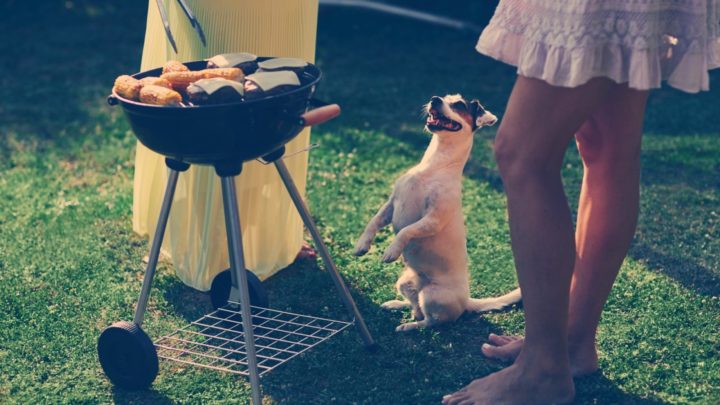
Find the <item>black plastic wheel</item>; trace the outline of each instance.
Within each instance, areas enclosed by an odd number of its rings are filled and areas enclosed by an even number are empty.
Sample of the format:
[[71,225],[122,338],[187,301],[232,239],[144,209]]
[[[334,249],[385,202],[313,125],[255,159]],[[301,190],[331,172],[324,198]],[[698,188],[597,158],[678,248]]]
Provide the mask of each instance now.
[[[230,269],[227,269],[217,275],[213,280],[210,291],[210,295],[213,308],[217,309],[226,305],[229,298],[232,285],[232,281]],[[269,303],[267,293],[261,281],[255,274],[246,269],[248,284],[249,296],[251,305],[261,307],[268,307]]]
[[158,359],[156,350],[150,338],[139,326],[132,322],[121,321],[113,324],[105,329],[101,334],[98,340],[98,352],[99,360],[105,374],[115,386],[130,390],[144,389],[151,385],[158,373]]

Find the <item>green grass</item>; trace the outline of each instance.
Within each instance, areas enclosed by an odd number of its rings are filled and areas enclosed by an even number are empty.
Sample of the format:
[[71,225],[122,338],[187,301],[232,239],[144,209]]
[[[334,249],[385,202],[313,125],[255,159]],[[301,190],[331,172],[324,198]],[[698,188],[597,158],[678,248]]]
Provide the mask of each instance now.
[[[146,5],[82,1],[51,1],[40,14],[17,0],[0,5],[2,30],[0,74],[0,134],[0,403],[229,403],[246,401],[250,389],[243,378],[163,362],[153,389],[139,393],[114,390],[98,366],[95,344],[99,331],[116,320],[130,320],[140,286],[148,243],[131,232],[134,138],[121,112],[104,106],[103,99],[116,75],[138,69]],[[392,329],[409,314],[381,312],[378,304],[394,296],[392,286],[400,265],[380,265],[378,256],[391,237],[387,230],[379,235],[376,246],[365,258],[353,258],[348,252],[370,216],[387,195],[396,176],[419,159],[427,141],[418,112],[430,95],[458,92],[479,98],[500,117],[513,82],[513,69],[475,54],[474,36],[361,11],[323,9],[318,37],[318,62],[326,75],[318,97],[342,104],[345,114],[335,122],[316,129],[313,136],[322,146],[310,153],[309,203],[336,260],[382,350],[376,354],[366,354],[352,329],[266,376],[263,381],[265,400],[280,403],[358,403],[377,404],[438,403],[439,397],[503,366],[483,358],[478,350],[489,332],[521,332],[522,310],[479,316],[466,316],[451,326],[400,335]],[[666,89],[652,94],[647,117],[643,162],[642,213],[636,239],[609,300],[599,331],[602,372],[577,381],[578,403],[720,403],[720,129],[719,74],[712,74],[713,92],[693,96]],[[466,173],[464,201],[474,296],[505,292],[516,285],[507,229],[505,201],[489,148],[493,135],[492,128],[479,135]],[[303,261],[266,281],[273,307],[325,316],[346,316],[328,276],[313,263]],[[145,328],[151,336],[159,336],[208,311],[209,298],[183,285],[164,264],[155,283]],[[581,172],[576,151],[569,149],[564,179],[572,202],[576,200]],[[475,4],[468,10],[439,10],[478,22],[487,14]],[[436,11],[434,3],[423,1],[420,5]]]

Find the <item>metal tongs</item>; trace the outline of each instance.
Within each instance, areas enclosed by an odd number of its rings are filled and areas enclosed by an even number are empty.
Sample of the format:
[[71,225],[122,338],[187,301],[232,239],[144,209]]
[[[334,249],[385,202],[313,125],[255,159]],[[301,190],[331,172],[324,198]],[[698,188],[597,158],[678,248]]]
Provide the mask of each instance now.
[[[203,30],[192,11],[184,0],[177,0],[191,24],[197,33],[203,46],[206,46],[206,39]],[[178,53],[178,49],[170,29],[170,26],[163,0],[156,0],[161,18],[163,23],[166,35],[176,54]]]

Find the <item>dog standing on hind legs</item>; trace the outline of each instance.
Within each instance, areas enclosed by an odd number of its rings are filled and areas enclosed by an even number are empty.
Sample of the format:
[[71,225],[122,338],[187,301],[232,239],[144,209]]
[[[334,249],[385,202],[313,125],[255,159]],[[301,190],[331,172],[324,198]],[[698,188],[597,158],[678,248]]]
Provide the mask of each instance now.
[[494,125],[498,119],[476,100],[468,102],[460,95],[450,95],[443,97],[432,97],[425,109],[428,116],[425,128],[433,134],[432,139],[420,163],[408,171],[397,180],[390,198],[369,223],[358,241],[353,253],[358,256],[366,254],[377,232],[391,223],[397,236],[383,254],[383,262],[393,262],[403,255],[405,267],[396,284],[397,291],[406,299],[386,301],[381,307],[388,309],[411,308],[416,321],[399,325],[396,331],[405,331],[455,321],[466,311],[481,312],[500,309],[520,301],[521,297],[519,288],[503,296],[483,299],[470,298],[465,226],[462,208],[462,173],[471,151],[474,132],[481,127]]

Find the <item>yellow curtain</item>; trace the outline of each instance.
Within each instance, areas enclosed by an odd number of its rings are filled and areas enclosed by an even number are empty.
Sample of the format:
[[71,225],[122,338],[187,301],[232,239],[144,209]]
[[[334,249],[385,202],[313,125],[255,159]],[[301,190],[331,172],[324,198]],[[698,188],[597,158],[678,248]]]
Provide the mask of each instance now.
[[[164,1],[179,54],[175,54],[166,37],[155,0],[150,0],[141,70],[162,66],[169,59],[185,61],[209,58],[216,54],[234,52],[249,52],[262,56],[298,57],[313,63],[315,52],[318,0],[187,0],[204,30],[208,47],[203,47],[177,1]],[[187,285],[207,292],[215,274],[229,267],[220,182],[212,167],[193,166],[180,176],[163,245],[163,253],[171,258],[177,276]],[[302,223],[274,167],[253,161],[245,164],[243,172],[236,180],[246,262],[246,266],[263,280],[290,264],[302,246],[303,236]],[[138,143],[136,153],[133,204],[133,230],[142,235],[153,235],[156,226],[168,172],[162,157]],[[290,158],[286,162],[300,190],[304,193],[307,167],[307,153]],[[305,131],[286,146],[289,153],[309,144],[309,129]]]

